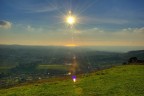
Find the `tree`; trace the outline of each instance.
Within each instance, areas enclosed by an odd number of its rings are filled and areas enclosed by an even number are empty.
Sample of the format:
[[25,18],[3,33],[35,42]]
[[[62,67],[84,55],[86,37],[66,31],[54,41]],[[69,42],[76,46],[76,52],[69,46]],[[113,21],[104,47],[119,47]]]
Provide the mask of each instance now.
[[128,63],[136,63],[138,59],[136,58],[138,57],[131,57],[128,61]]

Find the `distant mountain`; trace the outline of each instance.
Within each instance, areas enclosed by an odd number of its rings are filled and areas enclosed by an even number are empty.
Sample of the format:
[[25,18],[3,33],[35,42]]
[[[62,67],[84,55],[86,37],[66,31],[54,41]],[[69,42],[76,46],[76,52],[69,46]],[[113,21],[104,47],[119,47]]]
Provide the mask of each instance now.
[[144,54],[144,50],[137,50],[135,51],[129,51],[128,54]]
[[130,51],[125,54],[125,57],[128,58],[133,57],[137,57],[139,59],[144,59],[144,50],[138,50],[134,51]]

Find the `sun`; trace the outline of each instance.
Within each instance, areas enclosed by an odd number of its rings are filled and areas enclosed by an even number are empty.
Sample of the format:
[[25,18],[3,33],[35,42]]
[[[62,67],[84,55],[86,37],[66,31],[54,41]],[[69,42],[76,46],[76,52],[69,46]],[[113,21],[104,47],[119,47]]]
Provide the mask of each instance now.
[[71,25],[73,25],[75,22],[75,17],[73,16],[69,16],[66,18],[66,22]]
[[76,23],[76,18],[72,13],[70,10],[65,18],[67,24],[72,25]]

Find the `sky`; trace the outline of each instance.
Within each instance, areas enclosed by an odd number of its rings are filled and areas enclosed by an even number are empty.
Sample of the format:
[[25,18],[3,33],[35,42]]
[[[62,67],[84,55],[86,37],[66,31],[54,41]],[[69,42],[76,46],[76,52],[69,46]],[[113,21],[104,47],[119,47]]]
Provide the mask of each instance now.
[[[0,44],[8,44],[31,45],[41,45],[48,46],[46,45],[61,46],[71,46],[75,45],[80,46],[144,46],[144,0],[0,0]],[[71,15],[75,17],[75,23],[72,27],[65,21],[69,11],[71,11]]]

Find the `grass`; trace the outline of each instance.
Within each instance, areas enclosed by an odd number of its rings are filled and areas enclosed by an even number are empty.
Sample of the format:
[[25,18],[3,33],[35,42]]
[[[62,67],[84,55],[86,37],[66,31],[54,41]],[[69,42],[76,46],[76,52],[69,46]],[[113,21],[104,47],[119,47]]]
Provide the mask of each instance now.
[[42,65],[42,64],[38,66],[38,69],[45,69],[58,70],[66,70],[67,71],[69,69],[70,65]]
[[0,66],[0,72],[6,72],[10,69],[14,68],[16,66]]
[[124,65],[126,66],[121,66],[115,67],[108,69],[95,72],[88,74],[77,75],[77,82],[75,83],[72,81],[70,77],[67,79],[65,78],[64,80],[60,79],[56,79],[52,78],[54,80],[51,82],[36,83],[22,86],[10,88],[8,89],[1,89],[0,92],[0,96],[143,96],[144,92],[144,75],[143,77],[144,71],[144,65]]

